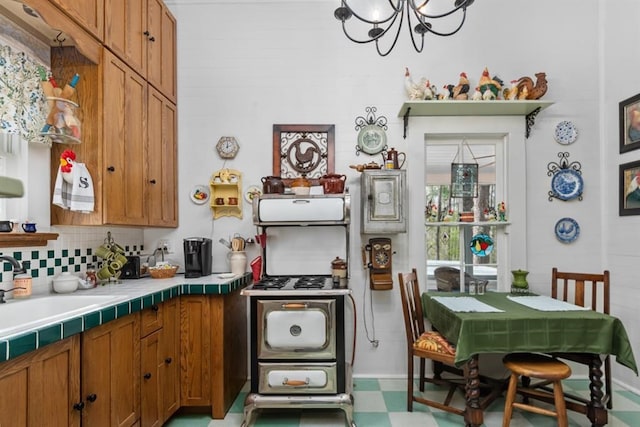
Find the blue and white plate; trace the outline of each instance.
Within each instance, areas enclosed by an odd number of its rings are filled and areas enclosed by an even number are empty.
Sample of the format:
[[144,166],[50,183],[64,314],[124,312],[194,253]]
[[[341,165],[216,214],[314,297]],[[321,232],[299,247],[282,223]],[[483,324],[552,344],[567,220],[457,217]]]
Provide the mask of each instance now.
[[580,173],[572,169],[561,169],[553,175],[551,183],[551,188],[556,197],[565,201],[579,197],[583,191],[583,180]]
[[558,240],[564,243],[571,243],[576,240],[579,236],[580,232],[580,228],[578,223],[572,218],[565,217],[561,219],[556,223],[555,228],[555,233]]
[[576,141],[578,134],[577,130],[573,123],[569,121],[562,121],[557,124],[555,130],[554,137],[557,142],[564,145],[568,145]]

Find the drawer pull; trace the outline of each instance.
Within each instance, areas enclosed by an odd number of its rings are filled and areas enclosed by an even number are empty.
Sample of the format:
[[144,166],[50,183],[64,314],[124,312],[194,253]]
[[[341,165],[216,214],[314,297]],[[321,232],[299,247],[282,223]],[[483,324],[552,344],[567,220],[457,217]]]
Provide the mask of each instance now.
[[95,402],[97,399],[97,395],[95,393],[91,393],[93,394],[90,394],[86,397],[87,401],[91,402]]
[[281,305],[282,309],[306,309],[308,308],[308,304],[306,303],[285,303]]
[[151,378],[152,377],[151,373],[145,373],[143,376],[144,379],[147,380]]
[[283,386],[291,386],[293,387],[308,386],[310,382],[310,378],[305,378],[305,380],[289,380],[289,379],[285,377],[282,382]]

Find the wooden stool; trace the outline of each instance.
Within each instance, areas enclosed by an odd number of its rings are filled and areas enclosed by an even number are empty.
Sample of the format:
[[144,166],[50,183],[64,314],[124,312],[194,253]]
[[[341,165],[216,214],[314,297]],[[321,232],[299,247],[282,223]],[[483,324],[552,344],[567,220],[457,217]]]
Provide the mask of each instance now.
[[[568,427],[568,421],[564,396],[561,380],[568,378],[571,374],[571,370],[568,365],[556,359],[539,354],[525,353],[515,353],[506,355],[503,359],[504,364],[511,372],[507,394],[506,394],[504,415],[503,420],[503,427],[509,427],[512,413],[514,407],[524,410],[544,415],[552,416],[557,418],[559,427]],[[555,411],[550,410],[519,402],[515,402],[519,376],[524,376],[551,381],[553,388],[555,407]]]

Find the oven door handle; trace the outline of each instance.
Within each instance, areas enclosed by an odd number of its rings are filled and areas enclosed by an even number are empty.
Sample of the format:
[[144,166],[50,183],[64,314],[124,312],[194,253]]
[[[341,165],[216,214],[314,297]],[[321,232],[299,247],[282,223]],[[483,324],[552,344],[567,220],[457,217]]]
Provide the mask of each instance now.
[[304,381],[302,380],[289,380],[286,376],[283,380],[282,385],[285,386],[299,387],[302,386],[308,386],[310,382],[310,380],[307,376]]
[[282,309],[306,309],[309,307],[308,303],[283,303],[281,306]]

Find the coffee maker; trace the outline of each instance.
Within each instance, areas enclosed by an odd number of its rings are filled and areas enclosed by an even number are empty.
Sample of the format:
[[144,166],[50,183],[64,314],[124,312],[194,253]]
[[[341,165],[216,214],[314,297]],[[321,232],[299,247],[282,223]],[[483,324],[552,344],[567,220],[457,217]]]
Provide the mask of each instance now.
[[184,239],[185,273],[185,278],[193,278],[210,275],[212,272],[212,240],[208,238],[194,237]]

